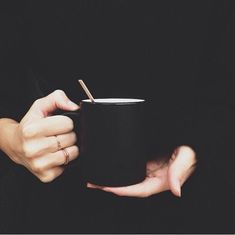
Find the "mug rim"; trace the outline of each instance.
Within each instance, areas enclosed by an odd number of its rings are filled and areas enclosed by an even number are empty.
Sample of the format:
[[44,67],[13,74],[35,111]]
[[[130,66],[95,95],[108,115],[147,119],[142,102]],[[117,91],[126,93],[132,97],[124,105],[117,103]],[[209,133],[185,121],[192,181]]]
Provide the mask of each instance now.
[[[95,101],[97,102],[93,103],[92,103],[90,99],[87,99],[81,100],[82,103],[96,105],[126,105],[135,104],[144,103],[145,101],[145,99],[133,98],[96,98]],[[107,102],[110,101],[112,102]]]

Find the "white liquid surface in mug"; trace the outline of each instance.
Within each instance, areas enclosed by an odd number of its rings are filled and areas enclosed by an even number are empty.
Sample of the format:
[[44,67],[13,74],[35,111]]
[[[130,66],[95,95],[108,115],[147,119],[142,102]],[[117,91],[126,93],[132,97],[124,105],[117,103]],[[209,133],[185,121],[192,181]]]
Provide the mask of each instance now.
[[[143,102],[146,100],[140,99],[124,98],[102,98],[98,99],[94,99],[96,103],[130,103]],[[83,102],[87,102],[91,103],[91,100],[90,99],[86,99],[84,100],[83,101]]]

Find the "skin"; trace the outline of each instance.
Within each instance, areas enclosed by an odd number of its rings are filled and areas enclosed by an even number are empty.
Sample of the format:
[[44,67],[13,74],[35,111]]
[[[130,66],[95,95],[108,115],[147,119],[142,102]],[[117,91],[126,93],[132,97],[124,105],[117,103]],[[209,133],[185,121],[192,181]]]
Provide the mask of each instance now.
[[[61,143],[61,148],[66,149],[69,155],[69,162],[77,158],[79,154],[79,148],[75,145],[77,136],[73,131],[73,123],[71,119],[65,116],[57,115],[52,116],[51,114],[58,109],[69,111],[79,110],[79,106],[71,101],[62,90],[57,90],[47,96],[35,101],[23,118],[19,123],[12,119],[4,118],[0,119],[0,148],[12,161],[25,167],[41,181],[46,183],[52,181],[61,175],[65,169],[64,165],[66,158],[62,150],[58,149],[57,139]],[[86,187],[103,190],[120,196],[141,197],[147,197],[170,189],[174,195],[181,197],[181,187],[195,169],[196,159],[196,153],[188,146],[180,146],[173,153],[169,161],[152,161],[147,163],[146,172],[146,179],[142,182],[138,184],[125,187],[111,187],[99,186],[88,183]]]
[[196,155],[194,151],[190,147],[186,146],[179,146],[173,153],[169,161],[159,160],[151,161],[147,163],[146,170],[146,177],[144,181],[138,184],[125,187],[111,187],[99,186],[88,183],[87,187],[96,189],[100,189],[107,192],[113,193],[120,196],[137,197],[142,197],[140,198],[148,197],[152,195],[157,194],[164,191],[170,190],[176,197],[181,197],[181,188],[184,183],[194,171],[196,166]]
[[58,149],[57,138],[61,144],[61,147],[66,149],[69,154],[69,162],[77,158],[79,154],[79,148],[75,145],[76,141],[76,135],[73,131],[73,123],[71,119],[62,115],[51,116],[51,113],[58,109],[69,111],[73,111],[79,108],[75,103],[71,102],[62,90],[58,90],[43,98],[36,100],[23,118],[19,123],[11,119],[0,119],[0,149],[7,154],[11,160],[18,164],[22,165],[35,175],[37,178],[43,182],[50,182],[62,174],[64,170],[63,165],[66,159],[63,151]]

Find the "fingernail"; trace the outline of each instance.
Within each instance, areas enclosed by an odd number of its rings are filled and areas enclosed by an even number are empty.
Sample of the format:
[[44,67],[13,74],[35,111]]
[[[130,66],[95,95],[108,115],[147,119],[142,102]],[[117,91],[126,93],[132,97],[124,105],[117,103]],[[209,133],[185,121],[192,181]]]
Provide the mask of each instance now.
[[69,100],[67,103],[70,107],[74,109],[74,110],[79,108],[79,106],[75,103]]

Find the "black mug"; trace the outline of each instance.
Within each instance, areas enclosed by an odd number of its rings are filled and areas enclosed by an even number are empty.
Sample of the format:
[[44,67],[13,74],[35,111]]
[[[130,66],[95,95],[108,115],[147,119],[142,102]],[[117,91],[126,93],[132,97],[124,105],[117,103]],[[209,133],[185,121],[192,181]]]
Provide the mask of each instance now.
[[144,180],[146,175],[146,143],[145,110],[145,101],[140,99],[96,99],[94,104],[89,100],[81,100],[79,112],[71,114],[67,113],[74,121],[75,125],[75,131],[78,137],[78,144],[80,152],[79,160],[80,162],[83,179],[87,182],[102,186],[125,186],[135,184]]

